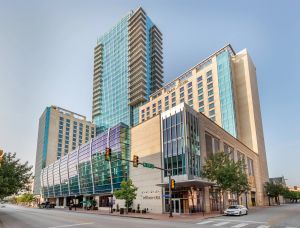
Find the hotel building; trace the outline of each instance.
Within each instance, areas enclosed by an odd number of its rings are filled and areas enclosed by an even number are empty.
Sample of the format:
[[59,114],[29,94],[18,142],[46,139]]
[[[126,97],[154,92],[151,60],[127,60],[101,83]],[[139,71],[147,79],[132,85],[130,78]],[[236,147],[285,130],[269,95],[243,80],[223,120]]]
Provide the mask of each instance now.
[[[148,208],[149,212],[162,213],[168,212],[168,199],[164,197],[168,192],[168,181],[164,172],[154,169],[145,168],[141,165],[136,168],[122,159],[132,159],[133,155],[138,155],[140,162],[151,163],[159,167],[167,168],[172,170],[172,176],[176,181],[176,188],[173,192],[173,213],[189,213],[206,212],[219,210],[219,198],[217,188],[215,184],[201,177],[200,172],[207,156],[222,151],[229,153],[231,158],[237,161],[243,159],[247,167],[246,171],[251,188],[247,195],[248,205],[263,205],[263,193],[258,154],[223,129],[202,113],[197,112],[185,103],[181,103],[169,110],[155,116],[131,128],[122,123],[100,134],[85,144],[43,169],[41,181],[44,197],[60,206],[67,206],[76,197],[81,202],[90,199],[95,199],[100,210],[109,206],[109,200],[111,193],[109,162],[105,161],[105,148],[109,145],[112,149],[112,174],[114,190],[120,188],[121,181],[130,177],[137,188],[137,197],[134,201],[133,208]],[[238,201],[235,196],[228,193],[226,203]],[[113,207],[124,207],[124,202],[117,199]],[[246,203],[246,197],[242,196],[239,202]]]
[[97,44],[94,50],[94,66],[93,89],[93,99],[92,118],[97,128],[97,133],[102,132],[110,127],[122,122],[129,126],[133,126],[139,122],[139,106],[149,100],[150,95],[162,87],[163,79],[162,35],[157,27],[146,14],[142,7],[134,11],[132,11],[117,23],[112,29],[97,40]]
[[162,88],[151,95],[149,102],[140,107],[140,118],[142,122],[183,102],[187,103],[191,107],[196,111],[204,114],[230,134],[239,140],[252,150],[258,154],[261,172],[261,178],[264,182],[268,181],[268,172],[262,123],[258,90],[256,76],[256,69],[247,50],[245,49],[236,54],[231,45],[227,45],[217,51]]
[[86,120],[86,117],[81,115],[56,106],[50,106],[45,109],[39,120],[39,126],[36,155],[35,172],[34,190],[34,194],[39,195],[40,193],[40,174],[42,169],[49,165],[76,148],[87,142],[94,137],[95,133],[95,125],[89,121]]

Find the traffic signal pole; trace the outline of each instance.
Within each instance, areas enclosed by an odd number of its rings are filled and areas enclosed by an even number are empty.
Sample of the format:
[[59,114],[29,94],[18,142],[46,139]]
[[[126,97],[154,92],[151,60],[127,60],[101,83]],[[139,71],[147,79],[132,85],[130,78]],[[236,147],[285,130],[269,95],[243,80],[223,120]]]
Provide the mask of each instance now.
[[171,170],[168,170],[169,184],[169,217],[173,217],[172,210],[173,212],[172,203],[172,195],[171,180]]
[[[167,171],[169,181],[168,185],[169,189],[169,216],[170,218],[173,217],[172,197],[172,187],[171,182],[172,184],[172,177],[171,179],[172,174],[172,170],[170,169],[166,169],[159,167],[156,166],[152,164],[143,162],[144,163],[139,162],[139,157],[136,155],[133,156],[134,160],[125,159],[123,158],[118,158],[115,160],[121,160],[133,163],[134,167],[138,167],[138,165],[143,165],[143,167],[154,169],[158,169],[163,171]],[[110,154],[109,159],[109,165],[111,179],[111,183],[112,195],[113,193],[113,184],[112,177],[111,162],[111,158],[112,156]],[[105,149],[110,149],[109,146],[109,142],[107,144],[107,148]],[[174,185],[175,185],[175,181],[173,180],[174,181]],[[112,211],[111,212],[112,214]]]

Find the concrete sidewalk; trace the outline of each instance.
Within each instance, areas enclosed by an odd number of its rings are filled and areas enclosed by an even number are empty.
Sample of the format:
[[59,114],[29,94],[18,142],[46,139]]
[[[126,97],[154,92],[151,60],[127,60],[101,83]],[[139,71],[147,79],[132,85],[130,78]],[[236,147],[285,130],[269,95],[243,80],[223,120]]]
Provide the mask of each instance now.
[[200,220],[204,219],[217,217],[222,216],[219,212],[208,213],[204,213],[204,216],[202,213],[192,214],[183,214],[179,215],[174,213],[172,218],[169,217],[169,214],[145,213],[147,214],[137,213],[120,214],[119,212],[110,213],[107,209],[107,211],[95,210],[86,210],[79,208],[77,208],[75,212],[74,207],[71,211],[67,208],[56,208],[53,210],[61,210],[67,212],[92,214],[103,215],[113,216],[124,217],[136,218],[143,219],[165,220],[187,221]]

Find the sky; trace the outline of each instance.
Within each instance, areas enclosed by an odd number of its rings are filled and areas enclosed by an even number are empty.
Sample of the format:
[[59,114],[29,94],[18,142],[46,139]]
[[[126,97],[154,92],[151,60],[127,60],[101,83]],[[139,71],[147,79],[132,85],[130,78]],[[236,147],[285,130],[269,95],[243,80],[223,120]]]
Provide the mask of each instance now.
[[289,185],[300,185],[300,66],[299,62],[300,44],[300,1],[293,0],[279,1],[239,1],[221,0],[217,1],[187,0],[148,0],[144,1],[128,0],[93,1],[89,0],[32,0],[22,1],[10,0],[4,1],[0,0],[0,147],[7,152],[16,152],[18,157],[34,166],[35,158],[39,117],[47,106],[56,105],[84,115],[91,119],[93,63],[93,53],[97,38],[101,36],[130,11],[142,6],[152,20],[162,30],[163,36],[165,82],[169,82],[229,42],[237,52],[247,48],[256,66],[270,178],[284,175]]

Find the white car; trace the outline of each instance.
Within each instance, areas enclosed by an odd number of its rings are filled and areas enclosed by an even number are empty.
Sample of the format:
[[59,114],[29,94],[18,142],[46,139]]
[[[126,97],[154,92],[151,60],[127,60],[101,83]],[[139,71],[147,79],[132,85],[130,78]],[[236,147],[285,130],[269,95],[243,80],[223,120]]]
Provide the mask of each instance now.
[[246,215],[248,214],[248,210],[245,206],[241,205],[231,205],[233,206],[229,206],[224,212],[225,215],[237,215],[241,216],[242,215]]

